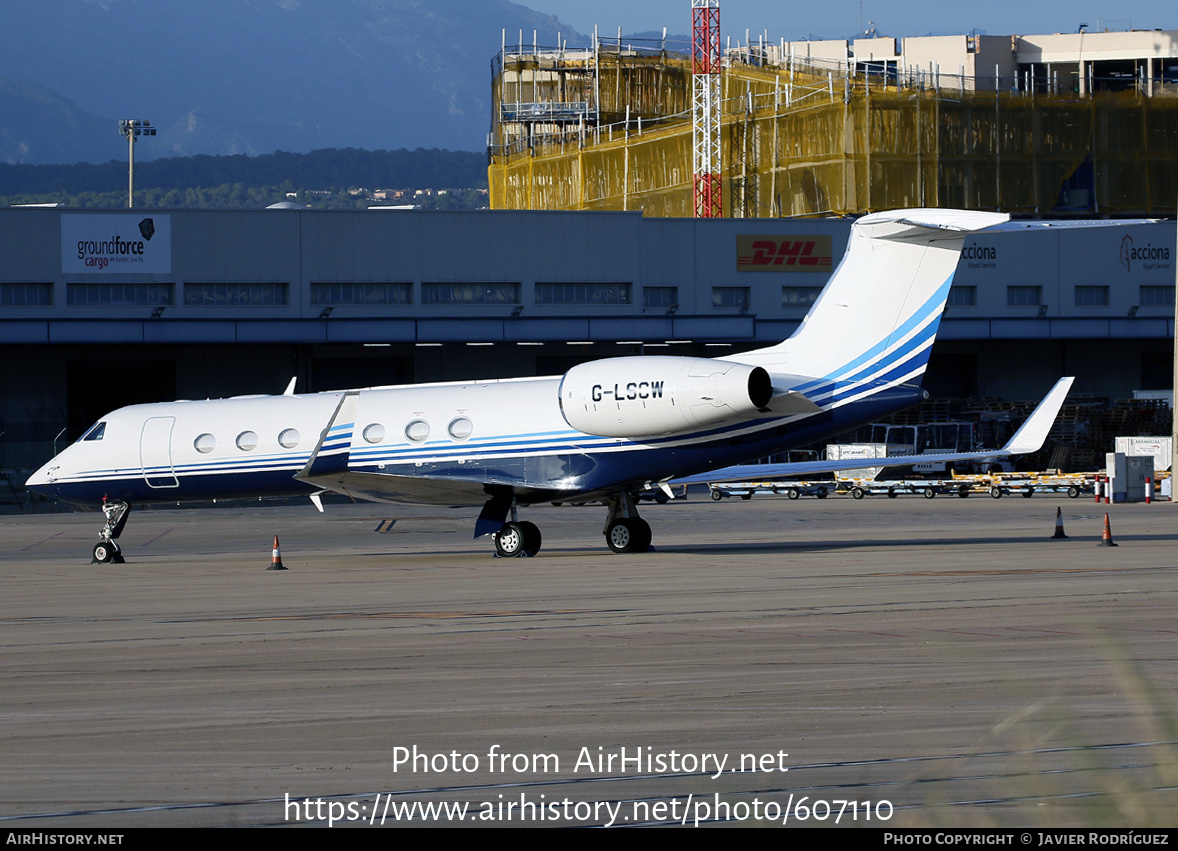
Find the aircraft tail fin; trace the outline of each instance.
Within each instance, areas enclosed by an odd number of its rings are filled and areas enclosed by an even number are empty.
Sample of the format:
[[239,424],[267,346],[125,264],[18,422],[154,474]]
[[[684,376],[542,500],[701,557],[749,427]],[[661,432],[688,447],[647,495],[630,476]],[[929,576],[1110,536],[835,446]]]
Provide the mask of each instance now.
[[813,382],[792,387],[821,402],[834,396],[839,386],[848,384],[884,386],[917,383],[924,372],[966,235],[1002,224],[1010,218],[1004,214],[936,209],[914,209],[864,215],[853,226],[845,255],[798,330],[789,339],[771,347],[728,358],[764,367],[771,373],[811,377]]

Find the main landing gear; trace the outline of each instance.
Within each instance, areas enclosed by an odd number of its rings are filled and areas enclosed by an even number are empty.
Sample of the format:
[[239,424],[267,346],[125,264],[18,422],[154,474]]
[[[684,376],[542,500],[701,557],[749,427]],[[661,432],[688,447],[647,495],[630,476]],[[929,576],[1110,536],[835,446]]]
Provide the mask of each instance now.
[[[614,553],[640,553],[650,550],[652,535],[651,526],[638,515],[634,498],[629,492],[609,495],[605,501],[609,512],[603,532],[608,546]],[[542,538],[540,530],[534,523],[519,520],[514,502],[510,507],[510,520],[504,522],[497,532],[492,533],[497,558],[534,557],[541,548]],[[506,514],[500,502],[500,518]],[[491,511],[484,509],[484,515],[490,515]]]
[[[532,557],[541,549],[542,537],[539,529],[534,523],[513,519],[503,525],[500,531],[494,535],[496,555],[503,558],[524,557]],[[512,512],[514,519],[515,513],[514,506]]]
[[608,547],[615,553],[638,553],[648,551],[652,540],[652,531],[650,525],[638,515],[635,502],[631,494],[625,492],[607,497],[606,503],[609,510],[604,531]]
[[121,549],[116,541],[126,524],[131,508],[130,504],[122,501],[113,501],[109,502],[104,498],[102,509],[107,521],[100,533],[100,541],[92,548],[92,563],[124,563],[124,559],[121,554]]

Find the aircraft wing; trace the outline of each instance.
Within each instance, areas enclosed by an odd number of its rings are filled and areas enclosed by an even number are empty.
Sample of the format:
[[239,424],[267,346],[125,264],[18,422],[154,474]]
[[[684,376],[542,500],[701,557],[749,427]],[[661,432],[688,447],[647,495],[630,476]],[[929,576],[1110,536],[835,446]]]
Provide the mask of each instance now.
[[909,466],[919,463],[939,463],[1003,458],[1032,453],[1041,448],[1074,381],[1074,377],[1061,378],[1002,449],[960,453],[932,454],[768,464],[737,465],[671,480],[669,485],[681,485],[731,481],[762,481],[790,476],[870,467]]

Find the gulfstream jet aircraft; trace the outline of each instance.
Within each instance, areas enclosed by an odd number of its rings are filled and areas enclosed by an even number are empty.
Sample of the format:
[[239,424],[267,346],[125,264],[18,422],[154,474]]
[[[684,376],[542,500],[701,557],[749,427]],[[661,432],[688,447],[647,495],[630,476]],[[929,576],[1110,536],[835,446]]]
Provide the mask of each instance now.
[[[644,551],[651,543],[651,528],[637,513],[634,495],[640,490],[814,443],[914,404],[925,397],[920,386],[965,236],[978,231],[1061,226],[1010,222],[1006,215],[933,209],[896,211],[865,216],[854,224],[843,260],[795,334],[775,346],[717,359],[665,356],[611,358],[577,365],[561,376],[394,386],[301,395],[266,396],[137,405],[113,411],[28,479],[29,489],[66,502],[103,506],[107,521],[92,555],[99,561],[120,560],[118,541],[132,504],[305,494],[319,505],[319,495],[330,491],[365,500],[482,506],[474,535],[492,535],[499,556],[535,555],[542,537],[534,523],[518,519],[518,509],[541,502],[602,500],[608,508],[605,541],[614,552]],[[1038,450],[1071,384],[1066,378],[1053,390],[1030,421],[1003,450],[943,456],[947,460],[1008,455]],[[836,464],[817,462],[785,468],[758,467],[758,476],[836,469]]]

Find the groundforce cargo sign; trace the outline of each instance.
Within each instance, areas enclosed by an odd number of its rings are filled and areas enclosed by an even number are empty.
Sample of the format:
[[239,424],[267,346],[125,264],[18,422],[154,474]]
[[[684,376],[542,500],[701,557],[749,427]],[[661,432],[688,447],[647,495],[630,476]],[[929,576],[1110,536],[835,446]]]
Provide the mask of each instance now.
[[171,274],[170,218],[167,214],[63,214],[61,220],[62,274]]

